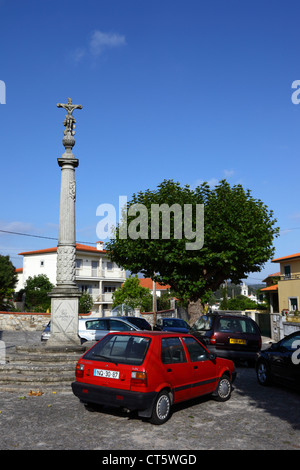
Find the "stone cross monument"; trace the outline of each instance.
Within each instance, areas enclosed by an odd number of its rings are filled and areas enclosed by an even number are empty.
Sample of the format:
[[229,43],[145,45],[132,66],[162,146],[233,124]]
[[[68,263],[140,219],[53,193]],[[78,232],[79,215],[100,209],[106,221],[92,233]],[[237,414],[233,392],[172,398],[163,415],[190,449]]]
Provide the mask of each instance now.
[[72,112],[76,109],[82,109],[81,105],[73,105],[70,97],[67,104],[57,104],[57,106],[65,109],[67,114],[63,123],[65,127],[63,140],[62,140],[65,150],[61,158],[58,158],[58,164],[61,168],[61,189],[60,200],[59,233],[57,251],[57,271],[56,278],[57,284],[50,294],[51,300],[51,322],[50,337],[47,342],[47,346],[75,346],[80,345],[80,340],[78,336],[78,302],[80,294],[75,281],[76,262],[75,215],[75,200],[76,194],[75,169],[78,165],[79,161],[73,156],[72,149],[75,144],[74,134],[75,122]]

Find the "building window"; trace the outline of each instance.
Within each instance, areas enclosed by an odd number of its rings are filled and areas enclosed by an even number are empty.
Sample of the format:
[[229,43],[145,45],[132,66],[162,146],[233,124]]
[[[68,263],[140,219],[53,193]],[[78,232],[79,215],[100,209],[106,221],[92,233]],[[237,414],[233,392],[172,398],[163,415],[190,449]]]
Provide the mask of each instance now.
[[98,261],[92,261],[92,277],[97,277],[98,275]]
[[113,263],[111,262],[107,262],[107,270],[112,270],[113,268]]
[[40,267],[44,267],[44,261],[42,261],[44,260],[40,261]]
[[115,291],[116,289],[116,287],[114,286],[104,286],[104,293],[111,293]]
[[80,285],[78,286],[80,291],[80,292],[85,293],[93,294],[92,293],[92,286],[87,284],[86,285],[84,284],[85,285]]
[[290,265],[286,265],[285,267],[284,265],[284,279],[290,279],[291,277],[291,269]]
[[81,259],[76,259],[76,274],[79,274],[81,267],[82,269],[83,264],[83,260]]
[[298,298],[296,297],[290,297],[289,300],[289,309],[290,311],[294,311],[298,310]]

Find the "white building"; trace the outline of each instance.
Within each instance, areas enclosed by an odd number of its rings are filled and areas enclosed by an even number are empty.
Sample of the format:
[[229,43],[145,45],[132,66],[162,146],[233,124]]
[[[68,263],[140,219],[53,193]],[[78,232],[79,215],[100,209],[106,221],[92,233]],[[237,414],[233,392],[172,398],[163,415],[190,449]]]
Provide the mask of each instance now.
[[257,302],[258,302],[257,296],[253,294],[249,294],[248,285],[244,284],[246,283],[244,281],[241,286],[241,295],[243,295],[247,297],[251,300]]
[[[115,263],[111,262],[105,249],[103,249],[103,242],[98,241],[95,247],[79,244],[76,245],[76,282],[80,291],[87,292],[92,295],[94,302],[93,313],[100,316],[108,316],[111,314],[112,302],[112,295],[115,290],[120,287],[125,280],[126,276],[125,270],[118,267]],[[17,291],[23,288],[28,277],[43,274],[47,275],[51,283],[56,285],[56,275],[57,247],[40,250],[20,253],[23,257],[23,270],[17,270],[19,280],[15,291]]]

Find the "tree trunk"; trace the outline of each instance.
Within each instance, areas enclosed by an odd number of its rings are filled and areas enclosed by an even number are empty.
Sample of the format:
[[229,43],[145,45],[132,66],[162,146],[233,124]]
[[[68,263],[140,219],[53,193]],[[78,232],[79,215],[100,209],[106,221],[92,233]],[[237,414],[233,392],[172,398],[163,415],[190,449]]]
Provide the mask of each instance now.
[[201,302],[201,299],[196,300],[198,301],[188,301],[188,320],[191,327],[196,321],[204,312],[204,308]]

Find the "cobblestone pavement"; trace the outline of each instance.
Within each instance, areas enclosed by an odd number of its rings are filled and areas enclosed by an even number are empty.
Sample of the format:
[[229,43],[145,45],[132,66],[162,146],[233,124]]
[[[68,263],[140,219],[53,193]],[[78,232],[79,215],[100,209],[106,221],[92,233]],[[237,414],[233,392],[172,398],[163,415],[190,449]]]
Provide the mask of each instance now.
[[264,387],[258,385],[254,368],[239,366],[237,370],[237,377],[231,399],[224,403],[219,403],[208,397],[204,397],[173,407],[173,414],[168,422],[160,426],[155,426],[138,418],[136,414],[114,409],[104,408],[94,411],[88,410],[71,392],[64,392],[58,389],[53,393],[45,390],[41,396],[30,396],[22,391],[0,393],[0,450],[74,450],[131,451],[144,450],[152,454],[165,451],[194,453],[205,450],[296,450],[300,449],[300,394],[278,386]]

